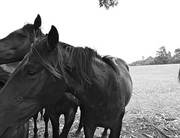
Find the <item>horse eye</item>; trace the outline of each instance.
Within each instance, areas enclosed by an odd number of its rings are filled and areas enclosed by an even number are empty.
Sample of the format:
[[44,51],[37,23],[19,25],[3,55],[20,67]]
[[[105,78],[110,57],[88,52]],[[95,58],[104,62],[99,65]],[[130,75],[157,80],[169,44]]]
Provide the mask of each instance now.
[[29,70],[25,73],[29,76],[33,76],[35,73],[34,71]]
[[34,77],[36,75],[36,71],[29,69],[25,69],[24,71],[24,75],[27,77]]

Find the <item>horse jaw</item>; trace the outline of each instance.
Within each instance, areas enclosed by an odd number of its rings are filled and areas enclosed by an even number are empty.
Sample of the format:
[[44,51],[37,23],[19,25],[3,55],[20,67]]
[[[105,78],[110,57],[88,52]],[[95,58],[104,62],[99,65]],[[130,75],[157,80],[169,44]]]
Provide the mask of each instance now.
[[[3,113],[1,111],[0,116],[4,120],[0,120],[1,124],[4,127],[0,127],[0,138],[4,135],[8,133],[12,134],[10,135],[15,135],[18,127],[22,126],[25,123],[36,113],[42,108],[38,103],[26,102],[22,103],[24,104],[17,105],[17,103],[15,103],[15,106],[7,107],[8,108],[0,106],[1,109],[4,108]],[[23,114],[19,114],[19,112],[23,112]],[[21,108],[19,111],[18,108]],[[28,111],[26,110],[24,109],[28,109]],[[21,111],[24,110],[25,112]]]
[[27,51],[25,47],[26,46],[20,47],[16,44],[12,42],[13,43],[5,42],[7,41],[3,39],[1,40],[0,41],[0,64],[5,64],[14,62],[21,61],[23,58],[27,53],[29,49],[28,47]]

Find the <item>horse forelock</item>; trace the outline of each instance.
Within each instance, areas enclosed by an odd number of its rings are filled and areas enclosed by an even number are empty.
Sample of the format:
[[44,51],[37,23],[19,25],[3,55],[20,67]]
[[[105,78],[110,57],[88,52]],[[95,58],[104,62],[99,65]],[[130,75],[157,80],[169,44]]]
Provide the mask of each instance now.
[[[58,57],[60,57],[55,53],[59,53],[57,52],[56,51],[56,50],[47,55],[47,49],[45,45],[47,44],[46,42],[46,38],[41,38],[39,41],[39,38],[31,48],[31,52],[35,57],[49,72],[53,74],[53,76],[57,77],[58,78],[62,78],[63,74],[62,75],[59,71],[59,67],[62,68],[64,67],[61,64],[62,62],[59,63]],[[63,68],[62,71],[63,73]]]

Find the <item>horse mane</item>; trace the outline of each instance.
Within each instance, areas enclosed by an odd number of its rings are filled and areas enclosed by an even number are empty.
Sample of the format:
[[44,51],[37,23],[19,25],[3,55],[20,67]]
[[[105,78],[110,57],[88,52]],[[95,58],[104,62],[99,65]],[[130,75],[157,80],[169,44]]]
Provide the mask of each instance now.
[[[62,76],[59,72],[58,67],[60,67],[64,76],[65,73],[64,72],[64,66],[62,62],[62,57],[61,50],[58,49],[60,48],[57,48],[47,56],[47,50],[49,53],[49,49],[48,51],[46,46],[43,46],[47,44],[46,40],[47,36],[48,35],[46,35],[41,37],[41,36],[36,39],[33,46],[31,46],[31,50],[30,51],[36,58],[37,59],[38,59],[41,64],[52,73],[55,77],[60,78]],[[37,46],[34,46],[35,45]]]
[[[97,58],[101,59],[101,56],[94,50],[88,47],[75,47],[65,43],[61,42],[60,41],[56,49],[52,52],[51,52],[49,56],[46,55],[47,51],[47,48],[43,45],[46,45],[46,37],[43,38],[39,38],[35,43],[37,43],[35,47],[33,46],[31,51],[50,72],[56,77],[63,76],[67,84],[69,84],[67,77],[67,74],[71,76],[74,80],[82,86],[86,87],[90,86],[92,82],[92,78],[93,78],[95,74],[93,69],[92,66],[92,59]],[[68,54],[68,58],[64,60],[66,54],[67,56]],[[62,74],[61,75],[59,68],[60,70],[61,68]]]
[[73,64],[74,64],[76,69],[75,73],[77,77],[77,81],[82,83],[83,84],[87,83],[85,82],[91,83],[91,79],[94,74],[94,72],[92,66],[92,60],[93,58],[98,56],[96,51],[95,51],[92,49],[87,47],[83,48],[81,47],[77,47],[76,49],[75,47],[72,53]]
[[73,48],[73,46],[69,44],[62,42],[58,42],[60,43],[62,48],[64,49],[69,48]]
[[73,78],[74,79],[80,84],[85,87],[90,85],[92,82],[92,78],[94,75],[94,71],[92,67],[92,62],[93,58],[101,58],[101,56],[94,50],[88,47],[74,47],[68,44],[64,43],[61,42],[64,53],[68,52],[70,57],[69,56],[69,61],[71,65],[69,65],[70,67],[70,69],[66,70],[66,73],[69,74],[71,73],[68,73],[73,71],[73,74],[71,74]]

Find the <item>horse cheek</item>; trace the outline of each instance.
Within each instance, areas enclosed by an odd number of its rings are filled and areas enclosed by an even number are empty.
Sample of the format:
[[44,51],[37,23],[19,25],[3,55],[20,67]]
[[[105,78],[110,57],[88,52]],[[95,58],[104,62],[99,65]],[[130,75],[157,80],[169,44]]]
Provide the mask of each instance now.
[[49,79],[45,82],[43,87],[42,88],[41,94],[40,94],[39,98],[39,102],[45,106],[49,105],[54,104],[60,100],[60,99],[63,95],[65,91],[66,87],[66,85],[64,79],[52,78],[52,75],[51,78],[47,78]]

